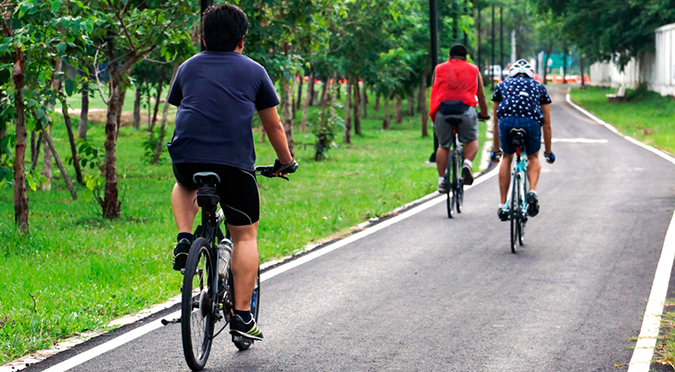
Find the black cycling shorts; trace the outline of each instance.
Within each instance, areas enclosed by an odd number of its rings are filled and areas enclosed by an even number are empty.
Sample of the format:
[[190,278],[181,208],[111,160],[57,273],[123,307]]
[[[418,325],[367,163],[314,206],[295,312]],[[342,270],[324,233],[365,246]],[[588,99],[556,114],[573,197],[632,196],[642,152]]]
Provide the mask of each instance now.
[[178,183],[187,189],[194,190],[199,189],[193,180],[193,174],[200,172],[214,172],[220,177],[221,181],[218,187],[221,206],[228,224],[235,226],[240,226],[251,225],[259,220],[260,208],[260,202],[258,188],[256,179],[253,173],[238,168],[217,164],[173,163],[173,172]]

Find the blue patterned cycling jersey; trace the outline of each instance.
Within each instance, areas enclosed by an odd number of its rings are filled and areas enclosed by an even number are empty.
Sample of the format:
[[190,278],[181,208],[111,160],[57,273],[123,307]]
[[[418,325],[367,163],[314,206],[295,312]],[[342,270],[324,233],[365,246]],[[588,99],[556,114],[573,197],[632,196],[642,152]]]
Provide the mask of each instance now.
[[544,116],[540,105],[549,104],[552,102],[545,87],[533,79],[522,77],[514,77],[503,81],[497,85],[491,100],[494,102],[499,102],[497,113],[497,118],[510,117],[525,117],[533,119],[544,125]]

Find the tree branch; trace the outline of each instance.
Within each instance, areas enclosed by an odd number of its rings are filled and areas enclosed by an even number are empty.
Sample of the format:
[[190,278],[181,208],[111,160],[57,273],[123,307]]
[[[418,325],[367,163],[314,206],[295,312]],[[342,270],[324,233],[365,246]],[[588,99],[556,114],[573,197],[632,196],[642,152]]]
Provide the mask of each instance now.
[[[99,77],[99,70],[97,64],[97,60],[99,51],[97,50],[95,55],[94,64],[95,75],[97,83],[97,86],[102,99],[106,105],[109,105],[109,100],[106,100],[106,99],[102,91],[101,85]],[[107,70],[107,65],[106,68]]]
[[110,0],[107,0],[107,2],[111,8],[113,8],[115,15],[119,21],[122,27],[124,32],[128,39],[129,43],[134,51],[135,52],[137,52],[137,49],[132,39],[121,15],[118,9],[114,6],[112,4]]

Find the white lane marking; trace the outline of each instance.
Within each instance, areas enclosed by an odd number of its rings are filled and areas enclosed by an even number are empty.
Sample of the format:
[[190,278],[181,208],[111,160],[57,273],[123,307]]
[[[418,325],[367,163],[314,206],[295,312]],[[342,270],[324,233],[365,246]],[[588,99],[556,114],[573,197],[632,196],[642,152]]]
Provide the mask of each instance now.
[[641,329],[629,366],[628,372],[649,372],[650,366],[657,340],[665,301],[667,294],[669,281],[675,256],[675,213],[674,213],[665,238],[664,243],[645,312]]
[[575,138],[552,138],[552,142],[554,143],[558,142],[571,143],[584,143],[591,144],[596,143],[600,143],[604,144],[609,142],[605,139],[595,139]]
[[[430,200],[399,215],[334,243],[305,255],[297,259],[268,271],[262,274],[260,280],[262,282],[345,246],[394,224],[406,219],[420,212],[445,201],[445,195],[439,194]],[[86,351],[60,363],[42,372],[64,372],[138,338],[155,330],[162,327],[161,318],[148,324],[135,329],[112,340]],[[472,185],[465,187],[465,191],[482,183],[498,174],[499,169],[498,167],[483,176],[476,179]],[[165,318],[175,318],[180,317],[182,311],[178,311],[166,316]]]
[[[659,331],[661,317],[667,292],[675,254],[675,213],[668,227],[661,254],[657,267],[647,306],[645,312],[641,329],[629,366],[628,372],[648,372],[650,367]],[[659,156],[675,165],[675,158],[657,149],[639,142],[631,137],[622,135],[612,125],[608,124],[572,102],[569,92],[565,98],[570,105],[589,117],[630,142],[643,148]]]

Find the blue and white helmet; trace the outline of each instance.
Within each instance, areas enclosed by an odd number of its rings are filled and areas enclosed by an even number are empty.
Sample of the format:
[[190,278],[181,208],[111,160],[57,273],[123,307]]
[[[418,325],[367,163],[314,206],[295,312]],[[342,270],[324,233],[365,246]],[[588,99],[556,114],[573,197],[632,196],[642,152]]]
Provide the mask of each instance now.
[[527,61],[523,59],[520,59],[513,64],[510,68],[508,74],[509,78],[512,78],[519,74],[523,74],[530,78],[534,79],[535,72]]

